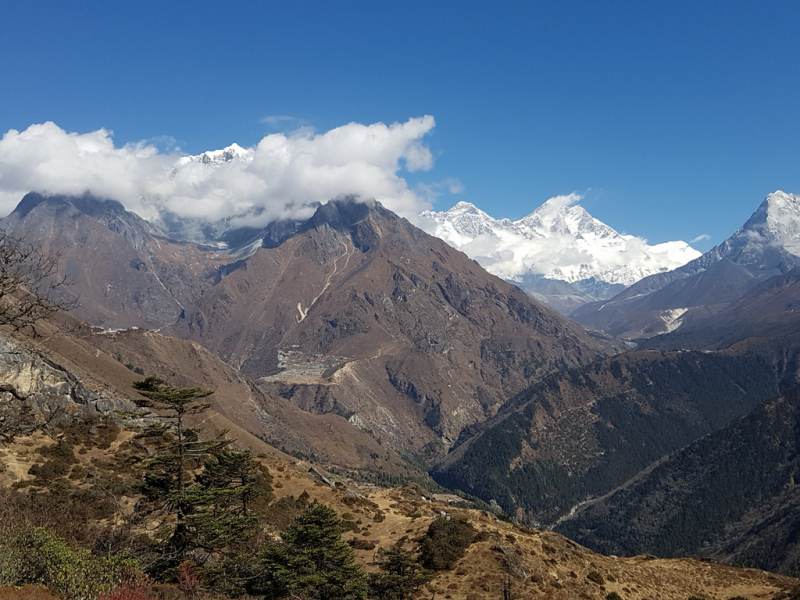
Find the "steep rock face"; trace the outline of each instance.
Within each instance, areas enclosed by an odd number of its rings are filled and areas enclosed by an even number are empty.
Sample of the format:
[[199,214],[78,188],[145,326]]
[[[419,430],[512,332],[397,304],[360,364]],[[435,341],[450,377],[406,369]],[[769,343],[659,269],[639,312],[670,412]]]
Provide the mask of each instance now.
[[724,242],[700,257],[677,269],[648,277],[636,283],[609,300],[585,305],[574,311],[570,316],[582,324],[629,339],[646,338],[672,331],[701,321],[723,309],[756,285],[772,277],[786,273],[800,264],[800,245],[797,241],[800,230],[800,197],[778,191],[768,196],[745,224]]
[[3,333],[0,337],[0,385],[3,389],[0,393],[0,405],[24,399],[37,413],[46,406],[51,410],[56,406],[66,407],[68,412],[81,411],[88,415],[92,414],[99,415],[116,409],[131,410],[135,407],[123,396],[106,389],[90,389],[84,384],[80,373],[76,373],[61,364],[60,356],[50,356],[21,339],[15,339]]
[[[529,299],[523,292],[486,273],[470,259],[373,202],[344,200],[328,202],[292,237],[276,248],[261,248],[204,295],[169,332],[207,346],[251,377],[261,378],[266,389],[292,399],[307,410],[332,411],[415,452],[439,453],[452,444],[466,425],[485,419],[509,396],[522,389],[527,382],[559,367],[580,365],[612,350],[607,343],[586,336],[578,327]],[[285,352],[291,365],[280,372],[278,350]],[[314,371],[309,362],[331,366]],[[296,364],[301,354],[307,357],[303,365]]]
[[443,239],[476,260],[490,272],[516,284],[535,297],[566,313],[586,302],[611,296],[646,276],[675,268],[698,256],[697,252],[683,242],[670,242],[649,247],[644,240],[628,235],[622,235],[590,215],[579,205],[571,205],[571,199],[557,198],[550,200],[522,219],[515,221],[494,219],[471,204],[462,201],[446,212],[426,211],[420,215],[420,224],[426,231]]
[[125,210],[118,202],[86,196],[79,197],[49,196],[32,193],[25,196],[16,209],[2,221],[3,228],[13,234],[41,241],[45,250],[61,254],[60,271],[71,283],[64,291],[80,303],[73,314],[96,325],[111,328],[141,327],[158,328],[175,322],[192,299],[212,284],[218,267],[228,261],[209,250],[195,245],[173,242],[159,235],[159,231],[138,216]]

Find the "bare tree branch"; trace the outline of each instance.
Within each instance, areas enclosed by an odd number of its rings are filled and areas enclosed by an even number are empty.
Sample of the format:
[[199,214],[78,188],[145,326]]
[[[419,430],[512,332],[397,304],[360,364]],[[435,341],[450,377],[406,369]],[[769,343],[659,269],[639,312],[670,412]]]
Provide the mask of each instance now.
[[61,293],[68,284],[67,278],[59,275],[60,253],[45,251],[37,245],[0,229],[0,325],[6,325],[18,330],[28,327],[58,311],[66,311],[75,307],[78,302],[64,300]]

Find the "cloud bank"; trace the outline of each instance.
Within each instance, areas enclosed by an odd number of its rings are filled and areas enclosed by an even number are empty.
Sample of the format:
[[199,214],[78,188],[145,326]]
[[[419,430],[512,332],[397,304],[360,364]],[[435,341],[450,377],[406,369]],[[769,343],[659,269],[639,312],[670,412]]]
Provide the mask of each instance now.
[[177,153],[162,153],[151,141],[115,147],[112,132],[104,128],[88,133],[68,133],[52,122],[29,126],[25,131],[9,130],[0,141],[0,215],[9,214],[26,192],[81,194],[87,191],[97,196],[114,199],[147,219],[165,210],[183,217],[211,220],[246,217],[246,224],[257,227],[277,218],[308,216],[308,203],[323,202],[340,195],[355,195],[377,199],[390,209],[401,214],[413,214],[429,206],[426,195],[410,190],[401,173],[428,170],[433,166],[433,155],[422,140],[436,125],[433,116],[425,116],[400,123],[367,125],[352,123],[318,134],[305,128],[290,134],[273,133],[232,160],[212,164],[184,159]]

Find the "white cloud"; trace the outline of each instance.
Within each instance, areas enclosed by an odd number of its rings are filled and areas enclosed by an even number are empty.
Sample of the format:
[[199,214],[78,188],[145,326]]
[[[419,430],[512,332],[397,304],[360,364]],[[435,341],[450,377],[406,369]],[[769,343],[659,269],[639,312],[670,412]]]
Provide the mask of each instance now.
[[706,240],[709,240],[711,236],[708,234],[701,234],[696,237],[689,242],[690,243],[694,243]]
[[419,195],[424,198],[429,202],[432,203],[441,195],[446,192],[453,195],[463,193],[464,187],[461,181],[456,178],[450,178],[430,183],[421,183],[417,184],[416,189]]
[[545,204],[555,209],[566,207],[581,201],[584,197],[583,195],[576,192],[570,193],[572,194],[555,196],[548,199]]
[[294,117],[287,115],[269,115],[261,118],[261,122],[273,126],[283,123],[291,122],[296,121]]
[[400,214],[414,213],[428,206],[426,199],[409,189],[401,173],[430,169],[433,165],[432,154],[422,140],[434,127],[434,117],[426,116],[388,125],[381,123],[367,125],[351,123],[321,134],[305,129],[289,134],[277,133],[266,136],[251,150],[252,160],[234,160],[214,167],[196,162],[178,164],[179,154],[163,154],[151,143],[129,144],[118,148],[114,145],[111,131],[103,129],[83,134],[66,132],[51,122],[31,126],[24,131],[9,130],[0,141],[0,213],[8,214],[27,191],[51,193],[80,194],[88,190],[95,195],[120,200],[127,208],[150,218],[162,209],[167,209],[181,216],[213,220],[249,214],[248,225],[261,225],[273,219],[308,212],[301,207],[311,202],[324,202],[340,195],[355,195],[377,199]]

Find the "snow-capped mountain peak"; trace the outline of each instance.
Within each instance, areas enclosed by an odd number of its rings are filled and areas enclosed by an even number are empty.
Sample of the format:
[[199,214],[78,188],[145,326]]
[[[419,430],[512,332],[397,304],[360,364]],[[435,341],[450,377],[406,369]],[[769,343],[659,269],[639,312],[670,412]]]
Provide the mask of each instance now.
[[497,223],[493,218],[470,203],[461,201],[446,212],[423,211],[419,216],[424,224],[433,223],[438,224],[433,227],[442,233],[434,234],[456,247],[463,245],[485,235],[495,235],[493,224]]
[[549,235],[569,235],[579,239],[587,236],[595,238],[610,237],[618,237],[627,239],[633,237],[622,235],[593,217],[581,206],[576,204],[568,205],[551,199],[517,222],[518,226],[528,228],[533,236],[543,238]]
[[577,196],[553,198],[520,220],[495,219],[468,202],[460,202],[446,212],[425,211],[419,215],[423,229],[441,238],[470,256],[491,272],[507,280],[523,283],[538,279],[558,280],[569,283],[591,280],[608,284],[627,286],[650,274],[671,270],[699,256],[698,252],[684,242],[671,242],[650,246],[644,239],[622,234],[593,217],[581,206],[576,204]]
[[796,256],[800,256],[800,196],[777,191],[767,196],[759,208],[743,227],[741,231],[750,233],[757,232],[769,243],[783,248],[788,252]]
[[243,148],[234,142],[228,147],[218,150],[202,152],[202,154],[183,157],[178,160],[178,165],[181,166],[190,163],[200,163],[212,166],[218,166],[225,163],[229,163],[237,160],[243,162],[251,162],[255,156],[252,150]]
[[[768,268],[780,268],[781,261],[794,264],[796,257],[800,257],[800,196],[777,191],[768,195],[746,222],[730,237],[704,255],[701,260],[686,266],[688,268],[704,269],[723,257],[751,268],[763,269]],[[789,257],[787,262],[782,257]]]

